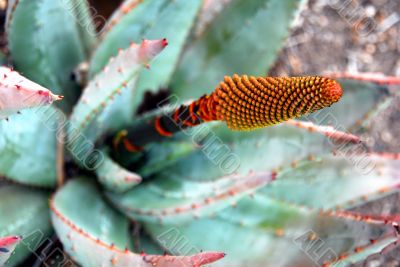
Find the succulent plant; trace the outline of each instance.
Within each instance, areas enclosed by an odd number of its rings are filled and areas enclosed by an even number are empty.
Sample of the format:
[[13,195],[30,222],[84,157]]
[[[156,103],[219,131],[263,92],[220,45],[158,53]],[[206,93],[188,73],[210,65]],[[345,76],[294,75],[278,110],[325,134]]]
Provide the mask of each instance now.
[[[0,122],[0,174],[4,178],[0,185],[0,265],[16,266],[30,256],[39,262],[52,262],[52,266],[200,266],[211,263],[215,266],[344,266],[383,254],[388,255],[398,246],[399,214],[389,214],[382,210],[368,212],[368,206],[398,193],[400,157],[393,153],[375,151],[360,140],[369,133],[378,114],[388,106],[395,96],[387,86],[400,84],[397,77],[337,74],[299,77],[267,77],[268,70],[275,60],[304,1],[296,0],[194,0],[124,1],[111,17],[103,30],[97,32],[89,4],[84,0],[15,0],[8,3],[6,28],[12,68],[0,67],[0,118],[9,118]],[[159,103],[148,103],[152,109],[140,114],[136,111],[145,99],[146,92],[156,93],[162,88],[169,88],[169,97]],[[70,79],[77,72],[82,80]],[[53,244],[61,241],[63,250]]]

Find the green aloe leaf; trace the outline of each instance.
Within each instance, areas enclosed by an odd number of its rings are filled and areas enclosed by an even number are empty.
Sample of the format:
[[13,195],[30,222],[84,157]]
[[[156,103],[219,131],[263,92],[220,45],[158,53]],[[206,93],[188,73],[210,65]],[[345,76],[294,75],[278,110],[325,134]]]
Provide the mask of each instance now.
[[399,221],[398,207],[392,204],[399,200],[400,190],[396,187],[395,189],[383,190],[379,194],[369,195],[368,198],[364,197],[358,201],[352,201],[350,207],[345,207],[351,211],[359,213],[366,218],[373,218],[379,221],[383,221],[392,226],[396,231],[396,235],[389,236],[375,241],[358,253],[349,253],[349,256],[344,259],[338,266],[349,266],[351,263],[353,267],[368,266],[372,263],[377,264],[377,266],[385,266],[389,263],[398,261],[398,247],[399,243],[398,228],[397,226]]
[[[1,198],[0,205],[0,236],[22,236],[23,239],[20,241],[15,250],[15,253],[11,256],[7,266],[16,266],[16,264],[20,263],[29,255],[33,252],[48,238],[52,231],[50,220],[50,216],[48,204],[48,193],[38,190],[12,185],[7,185],[0,187],[0,194]],[[1,251],[0,253],[0,260],[1,258]]]
[[368,112],[364,118],[356,123],[355,127],[356,127],[358,132],[364,134],[371,134],[374,130],[377,131],[377,130],[378,129],[374,128],[376,122],[382,118],[382,114],[383,114],[388,111],[392,107],[395,100],[396,95],[392,95],[387,97],[383,100],[378,103],[373,109]]
[[[385,246],[397,239],[395,230],[390,224],[389,216],[383,216],[379,219],[371,220],[370,215],[353,212],[339,211],[335,212],[314,209],[277,200],[261,193],[257,192],[248,197],[242,198],[239,202],[208,219],[199,219],[187,224],[172,223],[168,224],[145,223],[145,227],[157,242],[170,252],[177,254],[185,254],[190,249],[213,249],[217,247],[224,248],[227,253],[226,259],[215,266],[305,266],[322,265],[329,262],[338,266],[346,266],[371,254],[379,251]],[[243,247],[251,248],[243,253]],[[393,249],[393,243],[388,249]],[[281,257],[284,252],[285,257]]]
[[70,77],[73,70],[79,63],[87,59],[91,47],[94,36],[93,28],[87,25],[90,16],[83,20],[79,17],[83,14],[89,14],[88,7],[85,0],[74,1],[68,0],[50,0],[38,1],[20,0],[13,3],[9,9],[7,29],[9,46],[16,68],[29,78],[61,95],[65,95],[65,100],[61,104],[64,110],[69,111],[73,103],[77,100],[79,89],[77,85],[72,81]]
[[[225,135],[222,139],[237,145],[232,151],[238,155],[243,164],[237,171],[250,170],[256,171],[284,166],[278,173],[278,179],[250,196],[230,202],[231,206],[210,215],[217,218],[196,220],[188,224],[182,224],[177,221],[170,222],[162,220],[163,224],[146,221],[145,225],[154,238],[167,250],[179,254],[186,253],[179,250],[179,240],[184,239],[189,247],[200,249],[214,249],[218,247],[228,250],[227,260],[215,266],[241,266],[245,265],[258,266],[272,265],[289,266],[294,262],[300,266],[309,266],[314,262],[321,264],[325,261],[330,261],[352,252],[352,258],[362,257],[364,249],[368,253],[379,250],[378,242],[381,246],[393,240],[393,228],[382,223],[375,225],[366,220],[356,219],[363,217],[354,216],[344,217],[340,214],[326,212],[322,213],[308,206],[318,208],[334,208],[384,189],[393,187],[398,184],[398,162],[385,160],[371,155],[372,168],[366,168],[361,152],[350,154],[351,158],[338,155],[335,157],[328,154],[326,139],[321,136],[309,134],[282,125],[257,132],[244,139],[240,133]],[[202,174],[208,171],[206,157],[202,162],[200,154],[195,160],[189,156],[163,171],[171,177],[180,178],[188,185],[190,180],[202,179],[195,172],[182,174],[189,171],[184,165],[193,162],[199,163],[198,172]],[[315,255],[316,251],[295,241],[307,234],[310,229],[325,245],[328,254]],[[273,150],[263,146],[275,138]],[[305,156],[316,153],[322,156],[311,156],[299,161],[298,155]],[[247,253],[241,253],[242,247],[252,247]],[[356,162],[361,168],[367,173],[362,173],[355,167]],[[372,247],[369,239],[380,240]],[[212,229],[212,232],[199,232],[199,229]],[[234,240],[242,240],[236,247]],[[211,173],[207,177],[216,178]],[[281,258],[283,251],[287,257]],[[265,151],[274,151],[273,155]],[[257,142],[257,149],[252,145]]]
[[[236,173],[240,175],[246,175],[250,172],[269,171],[276,169],[295,160],[299,160],[310,155],[320,153],[329,153],[330,149],[332,145],[325,136],[318,133],[310,133],[285,125],[280,125],[259,130],[252,132],[233,132],[218,124],[215,127],[207,125],[203,125],[193,129],[185,131],[181,134],[187,136],[182,139],[197,146],[194,152],[186,154],[178,160],[168,166],[160,172],[160,175],[167,175],[172,178],[179,179],[183,181],[208,181],[217,179],[226,175]],[[141,169],[138,169],[139,175]]]
[[372,246],[365,249],[363,253],[352,255],[345,259],[339,264],[335,265],[341,267],[349,266],[356,267],[368,266],[370,264],[377,264],[377,266],[387,266],[387,264],[396,263],[399,261],[398,251],[399,247],[399,240],[393,237],[378,242]]
[[[159,1],[147,1],[137,4],[134,9],[122,16],[118,15],[121,10],[116,10],[118,19],[107,33],[95,52],[90,67],[90,74],[92,77],[104,67],[110,57],[115,56],[119,50],[128,47],[132,40],[166,38],[170,41],[169,45],[161,55],[154,60],[150,69],[141,71],[136,85],[132,84],[130,90],[125,91],[121,96],[117,98],[116,103],[113,108],[125,110],[124,114],[129,117],[125,123],[129,122],[131,116],[143,99],[143,95],[146,90],[155,91],[167,86],[183,49],[186,39],[196,17],[201,5],[202,0],[194,0],[190,1],[182,0],[171,1],[167,0]],[[130,1],[126,1],[128,7]],[[111,21],[116,20],[112,18]]]
[[246,1],[234,0],[215,18],[207,30],[186,50],[173,78],[172,90],[182,98],[196,98],[215,87],[225,75],[244,74],[259,76],[264,76],[275,60],[291,27],[300,5],[305,1],[297,0],[282,1],[278,0],[265,0],[261,1],[255,0]]
[[135,8],[143,1],[141,0],[124,0],[114,11],[110,16],[106,24],[105,24],[103,29],[101,29],[100,34],[100,39],[102,40],[113,27],[118,23],[119,23],[122,18],[128,13],[129,13]]
[[276,182],[270,186],[263,189],[263,194],[285,201],[315,208],[332,209],[356,200],[389,188],[395,188],[400,182],[399,173],[400,162],[395,160],[388,160],[375,156],[364,154],[366,155],[332,156],[317,158],[311,161],[307,160],[298,163],[297,166],[290,167],[278,174]]
[[49,106],[22,111],[22,114],[13,116],[9,121],[3,120],[0,121],[0,175],[17,182],[30,185],[35,185],[45,187],[53,187],[56,183],[56,135],[60,119],[62,115],[59,111]]
[[103,186],[107,189],[114,192],[124,192],[135,186],[141,182],[142,178],[138,175],[122,167],[116,162],[111,159],[106,153],[108,151],[103,150],[104,157],[100,165],[95,171],[97,175],[98,179]]
[[259,188],[274,180],[274,173],[262,172],[245,176],[236,176],[220,178],[216,181],[204,182],[193,182],[170,178],[167,174],[145,185],[139,187],[123,194],[108,194],[111,200],[118,208],[132,219],[153,222],[183,222],[192,220],[193,218],[204,217],[219,211],[233,203],[245,195],[253,192]]
[[116,95],[120,94],[125,87],[130,83],[136,81],[139,72],[144,64],[145,66],[164,49],[168,42],[164,39],[162,40],[143,40],[141,44],[133,44],[125,50],[121,50],[116,58],[111,58],[108,64],[86,87],[79,101],[75,107],[71,116],[71,121],[68,131],[70,151],[77,161],[87,167],[87,162],[84,162],[93,150],[93,143],[98,138],[116,122],[123,119],[120,117],[110,116],[109,109],[106,109],[111,106]]
[[144,177],[148,177],[161,171],[177,162],[187,156],[195,152],[199,148],[191,142],[185,141],[170,141],[170,142],[154,143],[149,144],[144,147],[144,151],[137,156],[132,154],[128,157],[124,157],[122,160],[133,165],[132,168],[136,170],[140,175]]
[[[389,234],[393,236],[393,230],[390,226],[374,224],[349,218],[340,218],[326,213],[274,202],[264,198],[262,202],[256,203],[258,210],[249,210],[241,209],[240,215],[245,218],[255,212],[264,214],[264,218],[259,221],[237,223],[228,219],[218,218],[195,220],[191,223],[182,225],[172,224],[154,224],[146,223],[145,227],[159,244],[172,253],[183,254],[187,252],[181,244],[185,241],[185,247],[200,249],[207,249],[224,248],[227,253],[226,259],[215,266],[312,266],[316,264],[321,265],[326,262],[339,259],[339,257],[350,251],[357,251],[362,247],[370,244],[370,240],[377,240]],[[274,214],[281,216],[281,221],[277,226]],[[248,248],[244,254],[243,248]]]
[[207,1],[203,1],[202,9],[201,10],[195,25],[194,30],[193,38],[197,38],[202,35],[207,28],[212,22],[221,12],[225,8],[230,4],[232,0],[205,0]]
[[0,65],[6,65],[8,63],[8,59],[6,54],[2,51],[0,51]]
[[215,252],[204,253],[186,257],[147,255],[136,254],[124,249],[129,246],[128,231],[128,220],[109,206],[102,198],[98,189],[92,182],[80,178],[72,180],[61,189],[53,198],[51,202],[52,214],[52,220],[57,233],[64,246],[67,253],[73,257],[76,262],[84,266],[137,266],[150,267],[156,265],[161,267],[166,266],[200,266],[206,263],[210,263],[224,256],[223,254]]

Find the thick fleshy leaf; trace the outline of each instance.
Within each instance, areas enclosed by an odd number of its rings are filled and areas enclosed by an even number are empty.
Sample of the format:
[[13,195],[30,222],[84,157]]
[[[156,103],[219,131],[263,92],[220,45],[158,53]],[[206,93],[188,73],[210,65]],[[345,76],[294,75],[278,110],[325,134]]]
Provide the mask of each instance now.
[[41,107],[22,111],[22,114],[11,117],[9,121],[3,120],[0,121],[0,175],[17,182],[32,185],[36,185],[44,187],[53,187],[56,183],[56,133],[59,126],[59,121],[62,115],[59,111],[49,106]]
[[[371,240],[375,240],[387,235],[393,235],[393,230],[390,226],[374,224],[349,218],[337,218],[331,215],[298,207],[292,207],[263,198],[263,202],[257,202],[258,209],[242,207],[235,211],[235,208],[231,208],[237,216],[246,219],[256,216],[259,220],[250,222],[246,221],[238,223],[233,220],[220,218],[196,220],[189,224],[181,225],[173,225],[145,224],[146,228],[151,234],[164,248],[173,253],[185,253],[177,240],[184,238],[187,246],[199,249],[214,249],[218,248],[225,249],[227,253],[226,259],[213,266],[312,266],[316,264],[321,266],[324,262],[338,259],[349,251],[360,251],[363,246],[371,244]],[[280,219],[276,216],[282,216],[282,223],[275,224]],[[242,204],[238,202],[238,207]]]
[[200,266],[217,260],[223,257],[223,253],[214,252],[197,254],[192,256],[184,257],[145,255],[136,254],[124,249],[128,244],[128,220],[110,207],[102,199],[99,191],[94,184],[88,180],[76,179],[64,186],[53,198],[51,202],[53,224],[67,252],[78,263],[84,266],[133,266],[137,267],[164,266]]
[[0,66],[0,119],[8,118],[11,115],[23,109],[35,107],[50,104],[54,101],[63,99],[62,96],[55,95],[47,89],[29,80],[15,71],[7,67]]
[[69,10],[70,14],[77,20],[78,24],[77,29],[80,35],[82,44],[83,44],[86,57],[85,59],[88,60],[92,56],[93,50],[98,40],[98,34],[96,28],[103,18],[99,17],[95,13],[87,0],[83,0],[73,1],[67,0],[69,1],[62,0],[65,8]]
[[102,161],[102,162],[95,171],[100,182],[103,185],[109,190],[115,192],[122,192],[126,191],[140,183],[142,179],[140,176],[122,167],[108,156],[106,155],[107,151],[103,151],[105,156]]
[[182,60],[173,79],[172,90],[182,98],[197,98],[214,88],[225,75],[246,74],[257,76],[265,75],[277,56],[289,31],[300,5],[304,1],[298,0],[283,1],[279,0],[265,0],[261,1],[255,0],[248,1],[234,0],[215,18],[206,32],[189,47],[184,54]]
[[18,243],[21,241],[22,237],[18,236],[9,236],[7,237],[0,237],[0,266],[4,266],[6,262],[9,258],[13,252]]
[[120,21],[125,15],[129,13],[143,1],[141,0],[124,0],[120,5],[113,13],[108,20],[106,24],[102,30],[101,31],[100,35],[100,39],[103,39],[111,29],[120,22]]
[[[333,149],[346,148],[346,145],[350,145],[359,140],[356,136],[338,131],[331,131],[330,127],[312,125],[316,130],[310,133],[285,125],[278,125],[250,132],[233,132],[221,123],[213,123],[201,124],[197,127],[183,130],[167,143],[163,142],[146,145],[141,153],[124,153],[122,157],[118,153],[114,154],[122,164],[135,171],[143,177],[149,176],[158,172],[167,171],[169,176],[180,177],[185,180],[190,179],[211,180],[229,173],[238,172],[242,174],[258,170],[267,171],[278,168],[282,165],[289,164],[294,160],[298,160],[311,155],[320,153],[324,154],[329,153]],[[144,118],[135,121],[138,126],[148,119]],[[227,161],[235,159],[233,166],[224,165]],[[329,139],[322,135],[330,136]]]
[[[375,264],[375,266],[389,266],[392,264],[398,264],[400,261],[399,248],[400,244],[398,239],[394,238],[391,238],[392,242],[388,245],[386,245],[389,240],[384,240],[377,245],[382,249],[378,252],[375,252],[379,249],[368,249],[373,253],[369,253],[366,250],[364,254],[360,257],[359,255],[345,259],[341,265],[337,264],[334,266],[349,266],[349,264],[352,264],[351,267],[356,267],[371,266],[367,264]],[[365,254],[370,256],[365,258]]]
[[326,209],[331,209],[336,208],[353,200],[356,200],[386,189],[395,187],[400,185],[400,161],[396,160],[387,160],[376,156],[366,155],[331,156],[318,158],[310,160],[301,161],[291,167],[284,170],[278,174],[277,181],[269,187],[263,189],[263,193],[268,196],[275,197],[282,200],[310,207]]
[[[146,223],[145,227],[164,248],[171,252],[184,254],[187,250],[182,250],[181,244],[176,241],[184,238],[186,247],[201,249],[213,249],[217,247],[226,249],[227,258],[215,266],[312,266],[316,264],[321,266],[325,263],[330,262],[335,264],[350,263],[371,253],[376,252],[396,238],[395,230],[384,217],[379,220],[372,220],[370,216],[352,212],[344,212],[320,211],[279,201],[259,193],[255,193],[249,197],[242,198],[236,205],[218,213],[214,219],[201,219],[185,225],[175,224],[156,224]],[[250,248],[243,253],[243,247]],[[242,240],[239,243],[233,240]],[[284,252],[285,257],[281,257]]]
[[330,126],[321,125],[317,125],[309,121],[291,120],[288,121],[284,123],[301,129],[305,129],[309,131],[310,132],[317,132],[324,135],[333,140],[335,140],[353,143],[360,143],[361,141],[360,137],[350,133],[337,130],[334,127]]
[[384,190],[378,194],[368,196],[368,199],[364,198],[357,201],[353,201],[349,203],[351,207],[349,211],[358,213],[362,217],[372,220],[379,220],[387,222],[388,225],[392,225],[395,230],[396,228],[397,235],[376,240],[362,250],[361,253],[351,253],[339,263],[335,263],[335,266],[348,266],[352,263],[354,267],[364,266],[368,266],[371,264],[378,264],[375,266],[385,266],[389,263],[394,263],[399,261],[398,248],[398,242],[399,238],[398,234],[399,212],[399,207],[392,203],[398,203],[400,196],[400,190],[397,188],[393,189]]
[[[123,109],[123,114],[127,119],[124,123],[128,123],[132,115],[142,101],[145,90],[154,91],[167,86],[183,49],[186,39],[196,17],[201,5],[202,0],[191,0],[193,1],[179,0],[174,1],[166,0],[158,1],[144,1],[139,4],[135,1],[126,1],[109,22],[113,25],[95,52],[90,67],[90,75],[93,76],[107,63],[107,59],[117,54],[118,50],[128,47],[132,40],[159,38],[167,38],[170,43],[163,53],[155,59],[150,68],[140,72],[139,78],[137,84],[131,84],[129,90],[124,91],[122,95],[117,97],[116,102],[111,109]],[[121,16],[121,9],[130,11]]]
[[[294,133],[285,125],[260,131],[249,138],[240,138],[240,134],[236,136],[231,134],[223,136],[222,140],[231,142],[236,140],[238,147],[231,153],[236,153],[244,164],[238,169],[239,173],[249,166],[257,172],[263,168],[269,169],[283,165],[283,169],[278,172],[278,180],[260,190],[248,197],[243,197],[234,205],[218,212],[215,219],[206,220],[202,219],[183,225],[176,221],[157,224],[146,221],[145,226],[153,236],[165,249],[174,253],[183,253],[176,244],[180,238],[185,238],[190,246],[200,249],[227,249],[227,259],[216,266],[309,266],[316,262],[321,265],[326,261],[344,259],[351,254],[352,259],[365,256],[364,252],[373,253],[392,240],[394,236],[394,229],[382,220],[378,223],[371,221],[366,217],[355,214],[328,212],[319,212],[306,206],[321,208],[336,208],[350,201],[363,198],[376,192],[392,188],[399,184],[398,162],[371,155],[372,166],[366,165],[367,161],[362,156],[362,150],[347,150],[348,146],[341,146],[348,158],[339,155],[335,157],[326,155],[329,151],[322,141],[317,141],[314,134]],[[207,168],[206,159],[202,163],[200,155],[195,161],[190,157],[181,160],[164,171],[170,177],[180,178],[188,184],[188,179],[198,179],[199,175],[194,174],[183,176],[184,171],[191,171],[183,167],[193,161],[199,164],[198,173],[208,173],[211,167]],[[268,150],[263,145],[263,137],[277,138],[278,136],[286,142],[276,140],[275,146]],[[316,152],[322,156],[310,156],[303,160],[296,160],[296,156],[307,155],[311,152]],[[288,150],[290,146],[284,142],[297,144],[301,147],[298,151]],[[292,154],[266,153],[270,151],[277,152],[279,147]],[[256,150],[250,143],[255,140],[259,142]],[[270,131],[274,130],[276,135],[265,135]],[[243,247],[251,248],[243,254]],[[266,160],[264,154],[270,155],[270,160]],[[250,155],[243,151],[253,151]],[[314,145],[320,149],[312,150]],[[263,162],[265,166],[255,164]],[[241,240],[240,245],[234,240]],[[181,188],[178,192],[187,191]],[[199,229],[208,229],[203,232]],[[190,163],[192,167],[197,165]]]
[[[23,239],[16,248],[10,259],[9,265],[14,266],[19,263],[31,253],[37,249],[49,236],[52,230],[50,222],[50,217],[48,205],[48,194],[42,191],[13,185],[6,185],[1,187],[0,188],[0,194],[1,198],[0,205],[0,236],[22,236]],[[0,260],[2,255],[1,250],[0,252]],[[0,243],[0,250],[2,246]]]
[[[127,50],[120,50],[119,54],[115,58],[111,58],[108,65],[91,81],[85,89],[78,103],[73,110],[69,131],[69,137],[71,150],[76,159],[82,163],[82,159],[79,158],[74,151],[83,151],[84,154],[90,154],[94,142],[100,136],[114,123],[122,118],[112,116],[110,119],[107,108],[113,101],[115,96],[121,92],[130,83],[136,81],[139,72],[142,66],[146,65],[166,47],[168,41],[164,40],[143,40],[141,44],[132,44]],[[85,138],[78,138],[83,135]]]
[[333,146],[326,137],[317,133],[310,133],[285,125],[280,125],[259,130],[252,132],[233,132],[218,124],[214,128],[207,125],[203,125],[189,130],[185,130],[183,134],[192,143],[197,146],[197,150],[193,153],[184,156],[160,172],[162,176],[166,175],[169,177],[186,181],[208,181],[217,179],[226,175],[236,173],[240,175],[246,175],[250,172],[264,172],[279,168],[282,165],[289,164],[293,161],[318,153],[329,153]]
[[111,201],[122,211],[134,220],[140,220],[152,222],[165,222],[165,223],[190,221],[192,218],[204,217],[214,213],[234,203],[244,195],[249,194],[262,187],[275,179],[275,173],[256,173],[245,176],[235,176],[222,178],[216,181],[202,182],[193,182],[169,178],[167,174],[150,183],[132,190],[124,194],[109,194]]
[[196,22],[196,24],[194,28],[194,37],[197,38],[202,34],[211,23],[221,12],[225,7],[229,5],[232,0],[204,0],[203,3],[201,11]]
[[2,51],[0,51],[0,65],[7,65],[8,61],[7,55]]
[[328,76],[333,78],[336,79],[340,78],[341,79],[347,79],[359,81],[368,82],[374,83],[382,85],[400,85],[400,77],[394,76],[388,76],[383,73],[366,72],[366,73],[360,72],[362,73],[349,73],[346,72],[342,73],[328,73]]
[[[170,142],[154,143],[149,144],[145,146],[143,151],[140,156],[134,159],[134,155],[130,156],[131,160],[136,160],[132,164],[134,169],[143,177],[147,177],[157,173],[170,166],[189,155],[195,152],[198,148],[195,144],[185,141],[171,141]],[[128,159],[122,159],[126,161]]]
[[70,0],[50,0],[38,1],[20,0],[15,2],[9,10],[8,18],[9,18],[7,31],[9,42],[9,46],[16,68],[20,71],[27,77],[52,90],[56,93],[65,96],[65,100],[59,104],[68,112],[72,105],[76,100],[79,92],[78,87],[70,78],[72,71],[78,64],[86,59],[89,54],[94,36],[93,27],[89,24],[91,17],[83,15],[89,13],[87,4],[85,0],[74,1]]
[[357,130],[357,132],[364,135],[369,136],[375,131],[375,132],[380,130],[381,129],[374,127],[376,126],[376,122],[381,120],[384,113],[384,112],[388,112],[391,107],[392,107],[396,97],[395,95],[392,95],[387,97],[381,101],[363,117],[363,119],[357,122],[355,126]]

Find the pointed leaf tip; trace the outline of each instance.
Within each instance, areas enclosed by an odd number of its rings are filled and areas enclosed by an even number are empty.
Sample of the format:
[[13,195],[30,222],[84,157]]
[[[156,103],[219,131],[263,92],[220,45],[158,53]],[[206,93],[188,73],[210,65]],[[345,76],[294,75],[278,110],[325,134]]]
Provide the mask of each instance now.
[[20,236],[10,236],[6,237],[0,238],[0,266],[3,266],[7,261],[13,252],[18,243],[22,240],[22,237]]
[[17,244],[21,239],[22,241],[22,236],[7,236],[9,237],[0,238],[0,247],[6,247],[11,246]]
[[159,40],[142,40],[142,41],[139,52],[139,56],[140,60],[143,64],[147,64],[150,60],[160,53],[168,44],[168,42],[166,38]]
[[19,73],[8,67],[0,66],[0,119],[6,118],[10,115],[18,112],[19,110],[29,108],[50,104],[56,100],[61,100],[62,96],[55,95],[49,90],[30,80],[19,74]]
[[143,255],[144,261],[150,263],[155,266],[160,266],[167,267],[171,266],[178,267],[198,267],[215,262],[223,258],[226,254],[222,252],[203,252],[190,256],[182,256],[160,255]]
[[[164,267],[198,267],[213,262],[222,258],[226,254],[219,252],[204,252],[190,256],[156,255],[146,254],[144,251],[140,254],[129,251],[126,247],[129,226],[127,218],[118,213],[114,212],[111,206],[103,200],[102,196],[96,185],[87,179],[78,178],[70,181],[60,190],[54,195],[50,202],[50,206],[52,213],[52,219],[55,230],[59,237],[67,253],[71,255],[77,263],[83,266],[111,266],[115,267],[124,266],[128,266],[147,267],[151,266]],[[104,231],[104,227],[93,226],[93,221],[98,222],[107,222],[101,226],[107,226],[107,231]],[[77,208],[85,210],[86,216],[75,212]],[[92,209],[94,203],[97,207]]]
[[226,255],[226,253],[220,252],[205,252],[192,256],[192,259],[194,263],[194,266],[201,266],[203,265],[212,263],[217,261],[225,257]]
[[61,95],[56,95],[50,92],[50,96],[53,102],[54,101],[59,101],[63,99],[65,97]]

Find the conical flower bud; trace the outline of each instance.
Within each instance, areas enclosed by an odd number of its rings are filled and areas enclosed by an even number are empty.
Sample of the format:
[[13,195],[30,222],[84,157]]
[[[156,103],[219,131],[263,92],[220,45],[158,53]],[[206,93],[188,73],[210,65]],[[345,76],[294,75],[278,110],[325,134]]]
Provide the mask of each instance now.
[[308,76],[309,77],[252,77],[235,75],[232,77],[225,77],[224,81],[218,86],[212,96],[216,103],[214,107],[217,120],[226,121],[229,128],[236,130],[250,130],[268,126],[292,119],[329,106],[338,101],[342,94],[342,90],[339,84],[334,80],[328,78]]

